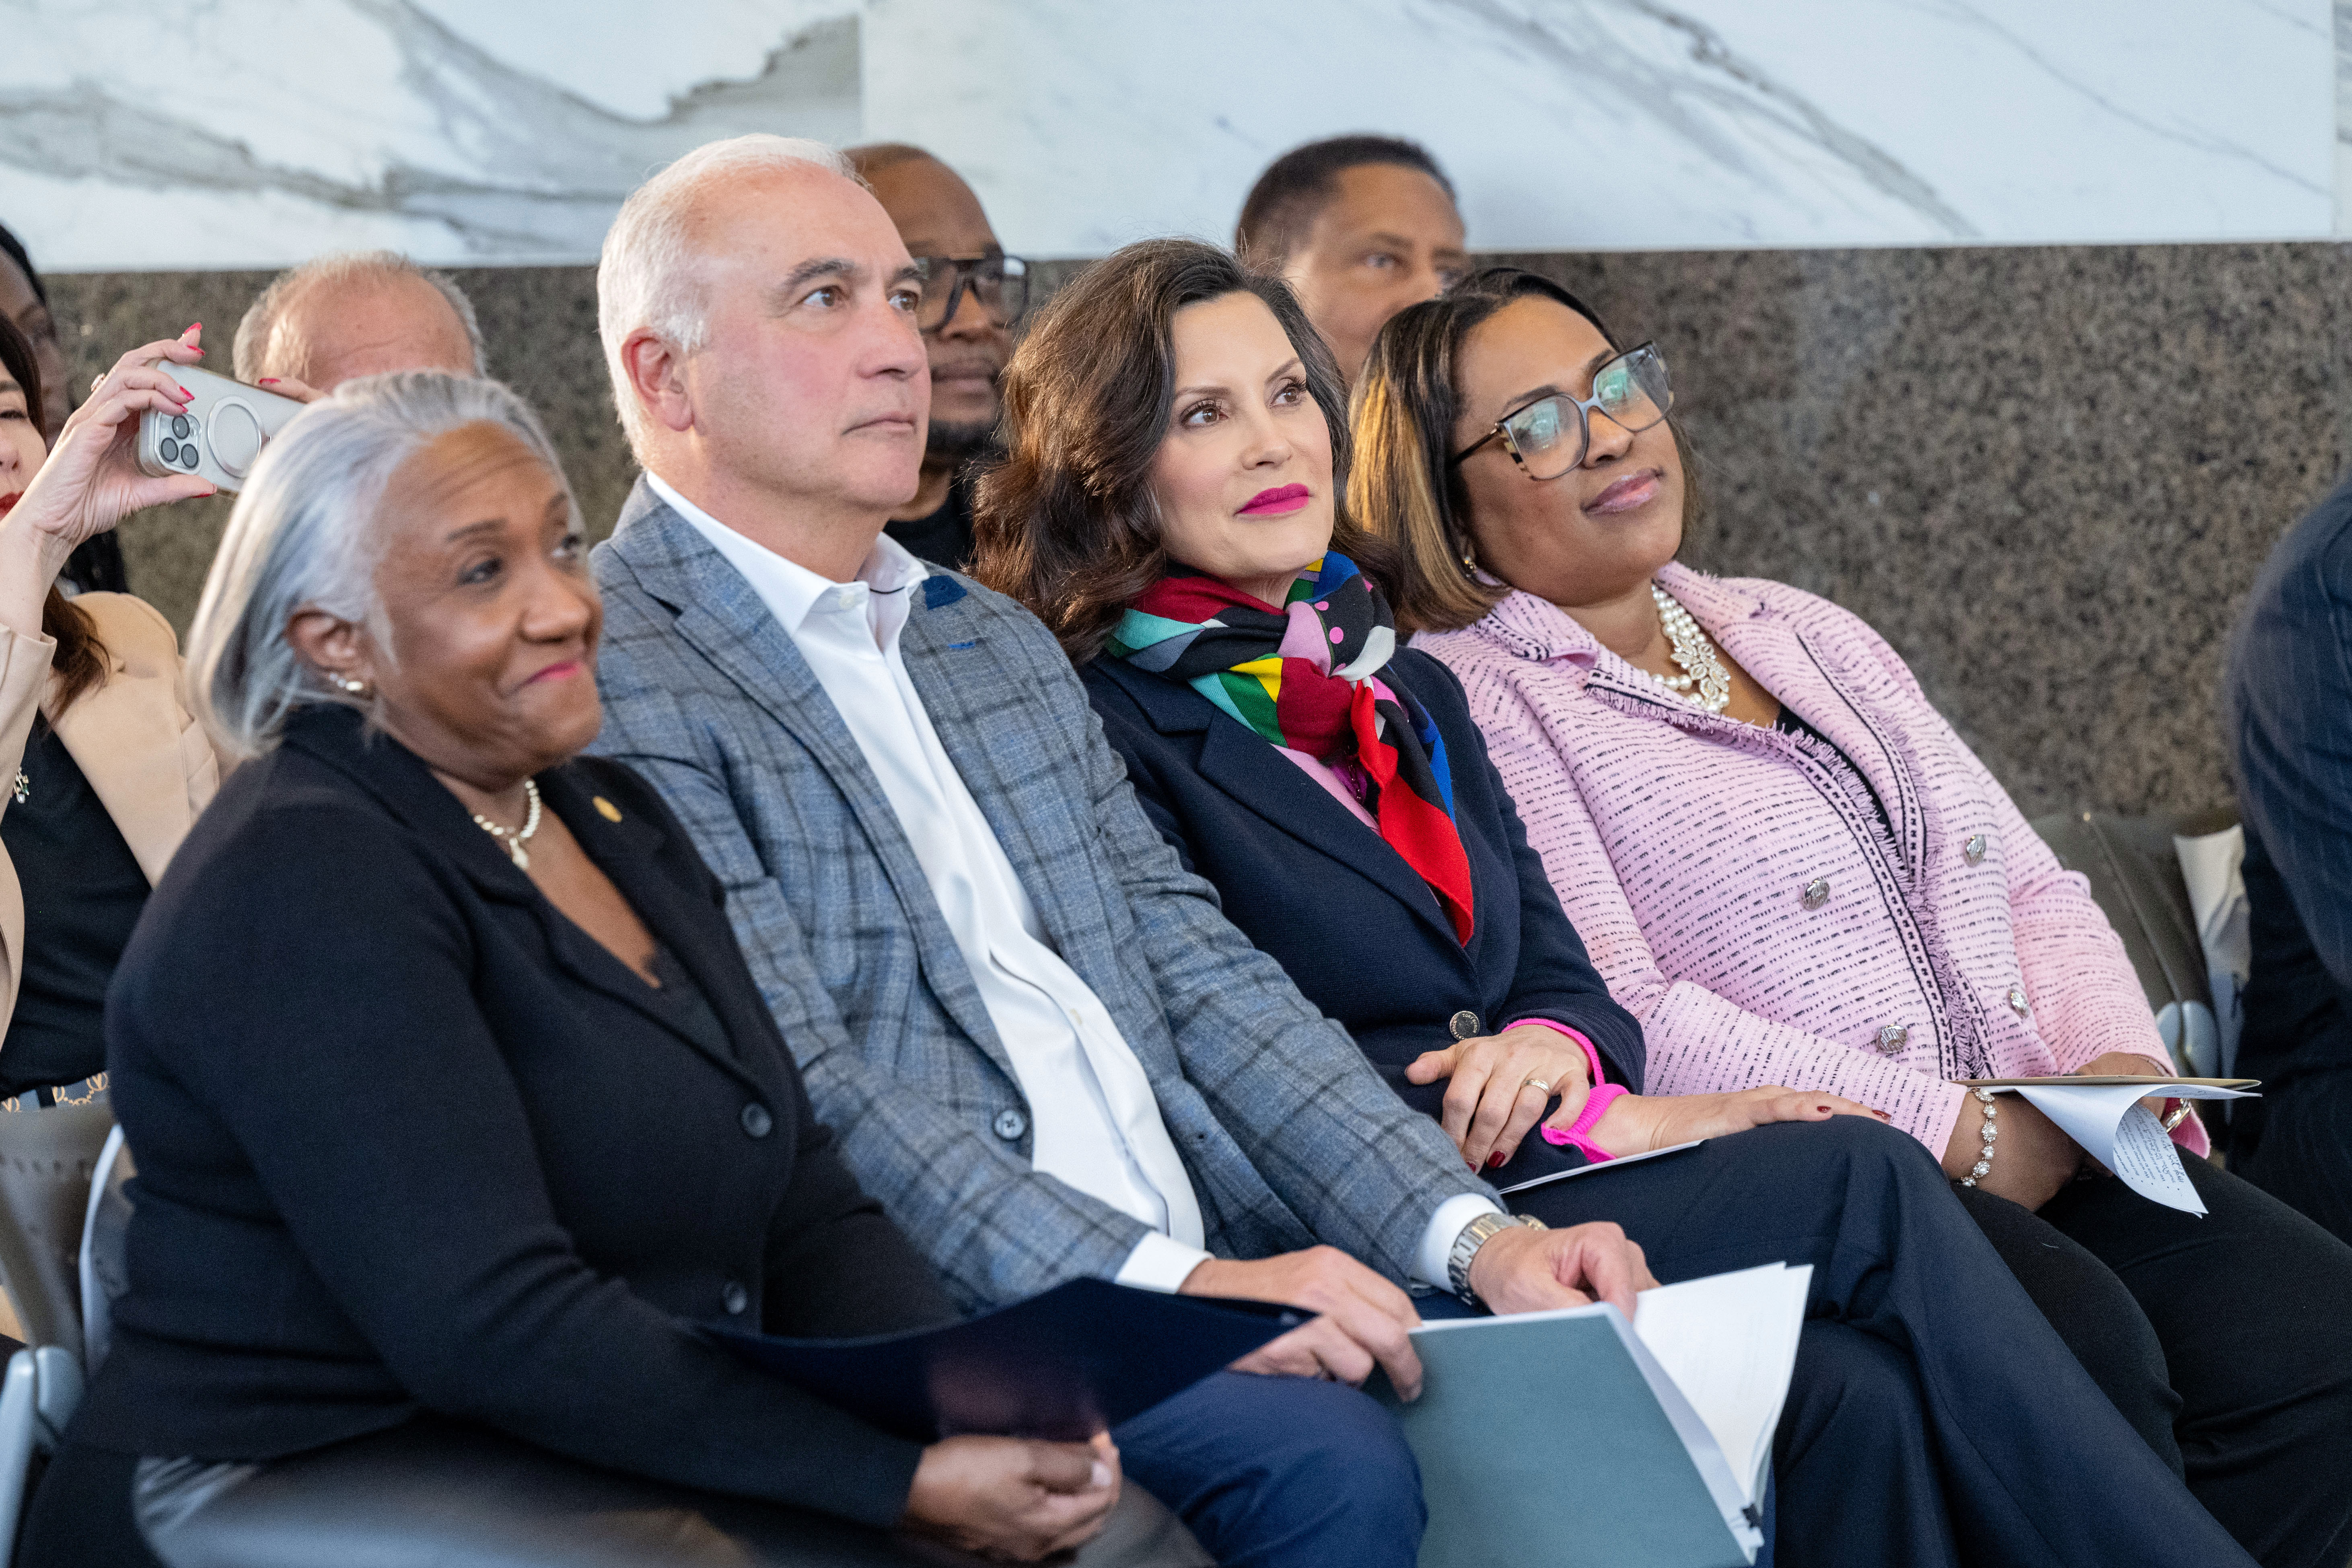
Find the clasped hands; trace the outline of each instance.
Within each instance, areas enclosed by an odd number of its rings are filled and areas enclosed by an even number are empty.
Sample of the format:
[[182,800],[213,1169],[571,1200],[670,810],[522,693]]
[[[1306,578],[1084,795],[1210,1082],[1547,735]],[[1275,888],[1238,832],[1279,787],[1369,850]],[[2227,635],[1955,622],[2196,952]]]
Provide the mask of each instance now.
[[[1576,1123],[1591,1091],[1589,1059],[1577,1042],[1549,1027],[1524,1024],[1496,1035],[1463,1040],[1423,1054],[1405,1068],[1408,1081],[1421,1086],[1448,1079],[1440,1124],[1475,1171],[1506,1164],[1537,1124],[1564,1131]],[[1888,1121],[1885,1113],[1836,1095],[1768,1086],[1731,1093],[1654,1097],[1628,1094],[1617,1098],[1584,1136],[1613,1157],[1742,1131],[1777,1121],[1822,1121],[1842,1113]],[[1544,1113],[1553,1094],[1559,1105],[1548,1118]],[[1529,1079],[1550,1085],[1549,1096]]]

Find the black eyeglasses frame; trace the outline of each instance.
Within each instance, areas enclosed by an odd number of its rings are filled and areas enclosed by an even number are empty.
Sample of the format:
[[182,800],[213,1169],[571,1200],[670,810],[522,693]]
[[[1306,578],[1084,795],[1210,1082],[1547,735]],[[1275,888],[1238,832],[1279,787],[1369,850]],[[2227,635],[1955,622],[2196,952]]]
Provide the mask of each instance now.
[[[959,257],[928,256],[912,258],[924,288],[925,302],[918,307],[919,329],[927,335],[938,333],[954,320],[968,289],[982,310],[999,328],[1011,328],[1027,313],[1032,263],[1026,258],[993,249],[978,255]],[[1007,285],[1017,285],[1019,304],[1000,316],[980,291],[986,268],[998,268],[997,279],[1002,293]],[[929,314],[928,300],[939,268],[953,269],[947,286],[945,308],[930,325],[920,325],[920,317]]]
[[[1579,400],[1562,392],[1547,393],[1507,412],[1480,438],[1448,458],[1447,468],[1454,468],[1499,437],[1515,464],[1535,482],[1563,477],[1581,465],[1591,447],[1591,416],[1596,411],[1630,435],[1651,429],[1666,419],[1674,405],[1673,389],[1665,361],[1651,339],[1614,355],[1595,368],[1592,378],[1595,385],[1611,367],[1646,355],[1657,367],[1665,383],[1658,420],[1630,427],[1602,406],[1598,395]],[[1553,398],[1566,403],[1575,410],[1580,429],[1578,456],[1559,475],[1535,476],[1509,429],[1509,422],[1534,406]]]

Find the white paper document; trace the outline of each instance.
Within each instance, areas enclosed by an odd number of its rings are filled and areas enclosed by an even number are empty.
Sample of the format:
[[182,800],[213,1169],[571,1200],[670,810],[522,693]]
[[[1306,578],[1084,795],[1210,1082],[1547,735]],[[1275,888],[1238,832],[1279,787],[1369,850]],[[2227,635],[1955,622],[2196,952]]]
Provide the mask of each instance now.
[[1750,1504],[1759,1501],[1769,1464],[1772,1441],[1791,1375],[1810,1286],[1811,1267],[1774,1264],[1664,1287],[1637,1296],[1634,1331],[1712,1435]]
[[2173,1080],[2136,1083],[2066,1085],[2039,1084],[1996,1089],[1996,1092],[2013,1092],[2028,1100],[2098,1163],[2149,1200],[2200,1216],[2207,1211],[2179,1162],[2176,1146],[2153,1111],[2140,1101],[2146,1099],[2227,1100],[2250,1097],[2244,1090]]

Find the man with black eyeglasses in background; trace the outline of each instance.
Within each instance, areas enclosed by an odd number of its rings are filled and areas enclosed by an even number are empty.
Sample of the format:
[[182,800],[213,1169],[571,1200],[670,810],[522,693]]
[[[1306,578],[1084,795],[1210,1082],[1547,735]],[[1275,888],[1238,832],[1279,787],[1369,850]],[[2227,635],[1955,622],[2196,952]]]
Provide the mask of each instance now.
[[919,321],[928,352],[931,385],[930,419],[919,489],[886,526],[885,532],[914,554],[933,563],[961,569],[973,552],[973,527],[969,491],[975,459],[991,452],[1001,409],[998,381],[1013,350],[1012,330],[1027,304],[1027,267],[1021,258],[1005,256],[974,192],[958,174],[927,151],[899,142],[852,148],[847,154],[898,231],[901,240],[925,271]]

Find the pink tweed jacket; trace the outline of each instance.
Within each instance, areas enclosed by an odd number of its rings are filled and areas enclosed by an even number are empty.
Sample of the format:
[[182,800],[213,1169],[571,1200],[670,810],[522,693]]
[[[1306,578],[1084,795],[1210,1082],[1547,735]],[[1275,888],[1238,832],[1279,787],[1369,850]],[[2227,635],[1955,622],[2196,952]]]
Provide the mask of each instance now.
[[[2064,871],[1885,642],[1858,618],[1821,598],[1765,580],[1719,580],[1672,564],[1659,580],[1759,684],[1832,742],[1866,779],[1886,818],[1817,742],[1709,714],[1668,695],[1547,601],[1515,592],[1473,627],[1413,639],[1454,668],[1553,885],[1612,994],[1645,1026],[1650,1093],[1713,1092],[1770,1083],[1835,1092],[1879,1108],[1940,1157],[1962,1107],[1955,1079],[2070,1072],[2109,1050],[2168,1059],[2125,952],[2080,877]],[[2174,1135],[2198,1153],[2208,1144],[2193,1116]]]

